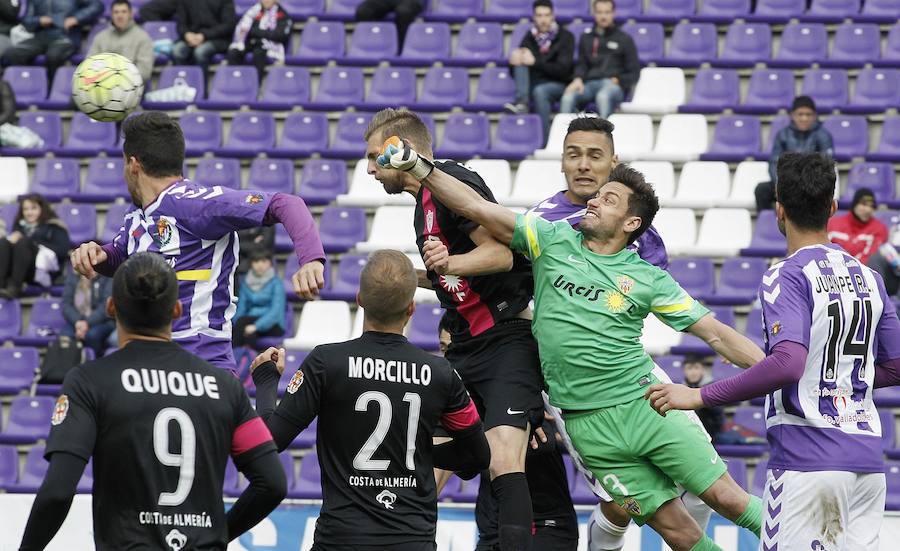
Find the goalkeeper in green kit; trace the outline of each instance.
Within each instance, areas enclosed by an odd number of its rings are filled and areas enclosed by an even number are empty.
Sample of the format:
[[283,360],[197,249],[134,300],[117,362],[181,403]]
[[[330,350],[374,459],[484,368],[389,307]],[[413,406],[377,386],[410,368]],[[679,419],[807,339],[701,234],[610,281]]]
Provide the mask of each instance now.
[[635,252],[626,249],[651,223],[659,207],[655,193],[640,173],[624,165],[615,167],[595,198],[591,199],[577,231],[565,222],[552,223],[534,215],[520,215],[484,199],[472,189],[436,168],[406,143],[392,136],[376,161],[383,167],[406,171],[424,184],[446,207],[487,229],[497,240],[532,259],[536,308],[532,328],[539,346],[542,369],[552,404],[562,409],[566,428],[583,461],[617,503],[627,510],[638,524],[649,524],[674,551],[719,550],[689,515],[679,497],[676,483],[698,496],[720,514],[759,536],[762,508],[760,499],[743,491],[728,474],[725,465],[702,430],[685,415],[659,416],[644,399],[645,390],[658,380],[652,375],[653,362],[639,342],[645,317],[652,313],[674,329],[694,333],[731,362],[746,368],[764,359],[764,353],[745,337],[715,319],[704,306],[690,297],[667,273],[641,260]]

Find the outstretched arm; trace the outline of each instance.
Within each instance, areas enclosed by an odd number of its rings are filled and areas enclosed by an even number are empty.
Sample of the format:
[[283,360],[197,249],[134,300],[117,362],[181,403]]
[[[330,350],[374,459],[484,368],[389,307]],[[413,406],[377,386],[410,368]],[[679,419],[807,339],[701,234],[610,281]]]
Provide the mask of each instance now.
[[702,339],[715,351],[737,366],[745,369],[765,359],[765,353],[749,339],[732,328],[716,319],[713,315],[708,314],[687,328],[687,331]]

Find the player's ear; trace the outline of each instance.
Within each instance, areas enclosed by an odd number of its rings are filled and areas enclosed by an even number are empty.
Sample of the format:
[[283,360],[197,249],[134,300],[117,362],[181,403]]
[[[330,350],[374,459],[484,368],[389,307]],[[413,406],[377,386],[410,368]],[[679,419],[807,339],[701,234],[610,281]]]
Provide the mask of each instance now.
[[627,218],[624,223],[623,229],[626,234],[629,234],[635,231],[640,227],[642,223],[642,219],[636,216],[632,216]]
[[836,200],[832,200],[832,202],[830,212],[830,216],[833,216],[838,209],[838,204]]
[[361,293],[357,292],[356,297],[356,303],[360,308],[364,308],[363,307],[360,294]]
[[183,306],[180,300],[176,300],[173,308],[172,317],[173,320],[179,319],[183,313]]
[[108,297],[105,306],[105,310],[107,317],[115,319],[116,315],[115,305],[112,297]]
[[619,163],[619,159],[617,154],[613,154],[612,158],[611,159],[611,167],[609,168],[614,169]]
[[414,300],[407,306],[406,313],[408,318],[412,317],[416,309],[416,305]]

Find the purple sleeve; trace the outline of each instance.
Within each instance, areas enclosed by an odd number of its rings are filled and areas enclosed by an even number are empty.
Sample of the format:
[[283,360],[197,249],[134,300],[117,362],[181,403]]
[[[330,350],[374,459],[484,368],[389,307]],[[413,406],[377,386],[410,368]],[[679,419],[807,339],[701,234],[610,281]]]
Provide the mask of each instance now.
[[126,250],[118,248],[116,244],[117,243],[113,242],[101,246],[102,250],[106,252],[107,256],[107,260],[94,266],[95,271],[101,275],[108,277],[112,277],[120,264],[123,263],[127,256]]
[[639,255],[643,260],[661,269],[668,270],[669,261],[667,251],[663,239],[652,225],[638,238],[635,244]]
[[173,204],[177,212],[182,214],[179,222],[200,238],[214,240],[235,231],[262,226],[264,218],[273,195],[269,193],[252,190],[239,190],[216,186],[217,193],[201,195],[197,194],[187,195],[177,198]]
[[896,358],[876,365],[874,381],[874,388],[879,388],[900,385],[900,358]]
[[315,222],[304,201],[299,197],[281,193],[276,193],[269,204],[265,214],[264,223],[270,225],[280,222],[284,226],[294,245],[294,249],[301,266],[311,261],[318,260],[325,261],[325,255]]
[[881,276],[876,272],[874,273],[878,286],[880,295],[884,306],[882,314],[876,330],[874,347],[876,364],[881,364],[893,360],[900,359],[900,323],[894,303],[887,293]]
[[788,341],[798,343],[809,343],[813,303],[810,296],[808,280],[798,267],[791,264],[783,263],[767,271],[762,278],[759,295],[767,339],[767,353],[771,351],[779,342]]
[[781,340],[764,360],[735,376],[720,380],[701,388],[701,397],[706,407],[715,407],[738,402],[765,395],[800,380],[804,372],[808,351],[804,346],[795,342]]

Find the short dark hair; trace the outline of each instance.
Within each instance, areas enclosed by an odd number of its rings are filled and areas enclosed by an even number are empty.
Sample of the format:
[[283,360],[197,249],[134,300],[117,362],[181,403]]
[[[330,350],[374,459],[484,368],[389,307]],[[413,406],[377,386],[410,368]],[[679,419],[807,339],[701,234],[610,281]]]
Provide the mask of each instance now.
[[116,317],[119,323],[130,331],[140,335],[155,335],[171,327],[173,309],[178,298],[178,281],[174,270],[159,253],[141,252],[130,256],[116,271],[114,276],[112,296],[116,311]]
[[359,301],[365,312],[366,317],[378,323],[386,324],[398,322],[406,313],[406,309],[413,300],[417,284],[417,275],[410,259],[403,252],[384,249],[372,253],[360,276]]
[[380,111],[374,115],[365,132],[364,138],[367,142],[376,132],[381,132],[384,139],[394,135],[404,139],[410,139],[416,147],[432,149],[432,138],[428,127],[417,114],[406,110],[388,108]]
[[796,227],[807,230],[824,230],[831,213],[836,181],[835,165],[832,159],[819,153],[786,152],[780,155],[777,162],[776,200],[782,205],[786,216]]
[[794,98],[791,108],[791,112],[800,108],[808,108],[812,110],[812,111],[816,111],[816,105],[813,99],[809,96],[802,95]]
[[20,197],[19,204],[15,220],[15,226],[18,227],[20,223],[24,218],[23,211],[24,202],[29,201],[37,204],[40,208],[41,212],[37,222],[39,224],[44,224],[51,220],[59,218],[49,201],[43,195],[36,193],[29,193]]
[[543,7],[550,8],[551,12],[555,9],[551,0],[534,0],[532,7],[532,12],[536,11],[537,7]]
[[659,202],[652,185],[646,181],[642,173],[623,163],[613,168],[609,175],[608,182],[618,182],[630,189],[632,193],[629,197],[627,214],[631,216],[637,216],[641,218],[641,224],[637,230],[633,231],[629,237],[628,244],[633,243],[649,228],[659,208]]
[[141,164],[145,173],[149,176],[158,178],[182,175],[185,153],[185,143],[183,134],[178,122],[165,113],[157,111],[150,111],[134,115],[126,119],[122,124],[123,150],[126,157],[135,157]]
[[594,7],[599,3],[610,3],[614,12],[616,7],[615,0],[593,0],[592,5],[592,7]]
[[595,132],[600,133],[606,136],[610,144],[612,151],[609,153],[615,153],[615,148],[613,134],[615,127],[613,123],[606,119],[596,116],[588,116],[582,115],[575,118],[570,122],[567,130],[566,137],[575,132]]
[[113,1],[110,6],[110,8],[114,7],[117,5],[126,5],[131,11],[133,8],[131,2],[128,0],[113,0]]

